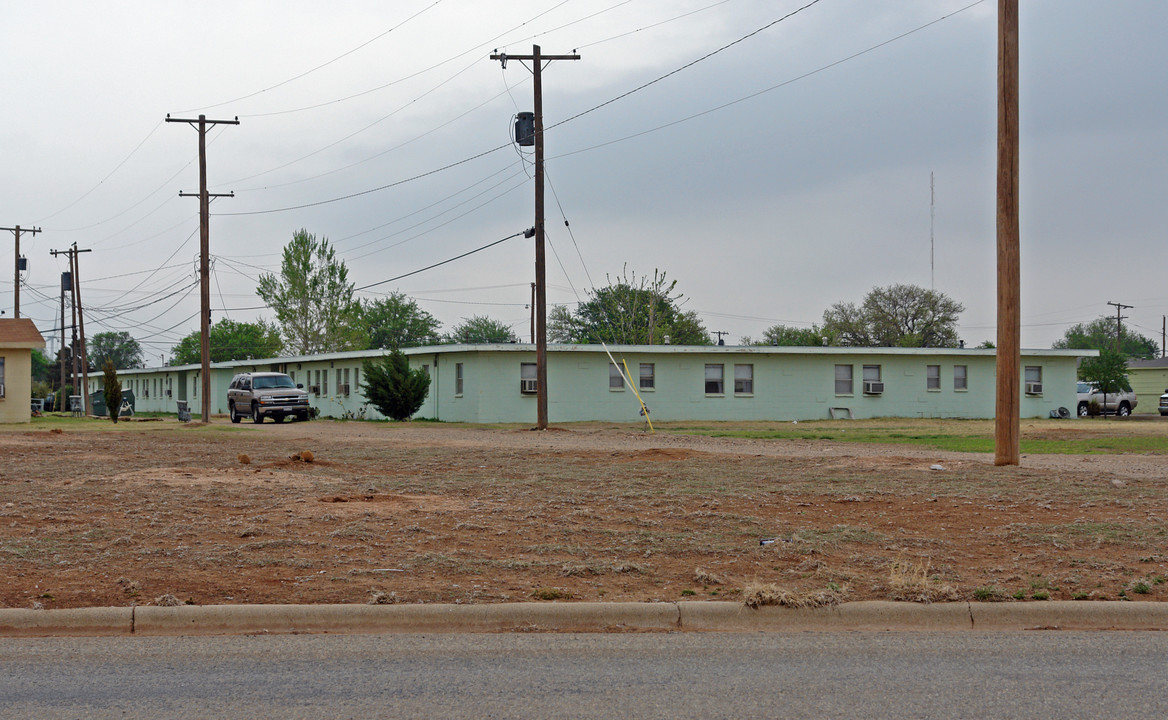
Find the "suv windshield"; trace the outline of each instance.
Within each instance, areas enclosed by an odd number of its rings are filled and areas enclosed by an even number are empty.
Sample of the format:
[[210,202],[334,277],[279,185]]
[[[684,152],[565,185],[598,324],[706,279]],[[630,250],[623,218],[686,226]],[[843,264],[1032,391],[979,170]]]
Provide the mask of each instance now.
[[290,377],[286,375],[280,375],[276,376],[261,376],[253,378],[253,389],[276,388],[294,388],[295,386]]

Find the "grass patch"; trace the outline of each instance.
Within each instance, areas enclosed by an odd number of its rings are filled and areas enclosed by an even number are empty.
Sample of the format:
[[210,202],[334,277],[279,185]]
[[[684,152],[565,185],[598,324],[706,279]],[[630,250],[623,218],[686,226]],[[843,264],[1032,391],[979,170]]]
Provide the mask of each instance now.
[[[947,451],[989,453],[994,451],[993,421],[949,419],[915,419],[896,418],[849,421],[842,420],[802,421],[797,425],[790,423],[725,423],[694,425],[690,424],[667,425],[658,428],[666,432],[719,437],[776,440],[816,440],[876,444],[909,444]],[[1053,424],[1049,421],[1030,420],[1024,422],[1020,439],[1021,451],[1028,454],[1105,454],[1128,453],[1168,454],[1168,445],[1154,425],[1126,423],[1122,422],[1081,424],[1070,421]]]

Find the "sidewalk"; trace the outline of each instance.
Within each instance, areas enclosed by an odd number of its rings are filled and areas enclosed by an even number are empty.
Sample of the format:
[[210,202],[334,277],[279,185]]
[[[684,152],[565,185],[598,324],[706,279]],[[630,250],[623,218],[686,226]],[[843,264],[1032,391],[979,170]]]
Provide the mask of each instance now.
[[730,632],[884,631],[1150,630],[1168,630],[1168,603],[1108,601],[1089,602],[1075,601],[1016,603],[948,603],[927,605],[878,601],[847,603],[834,607],[795,609],[769,606],[754,611],[736,602],[688,602],[670,603],[514,603],[474,605],[254,605],[109,607],[53,610],[0,609],[0,637],[87,636],[159,636],[327,633],[331,634],[430,633],[703,631]]

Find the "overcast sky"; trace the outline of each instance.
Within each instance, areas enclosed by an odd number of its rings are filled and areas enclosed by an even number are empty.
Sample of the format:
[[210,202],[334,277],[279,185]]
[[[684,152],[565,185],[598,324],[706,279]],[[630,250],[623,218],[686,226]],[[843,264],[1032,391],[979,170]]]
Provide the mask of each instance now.
[[[178,339],[197,328],[198,201],[178,194],[198,190],[197,132],[164,116],[241,120],[207,133],[210,192],[236,194],[212,203],[213,319],[273,318],[253,291],[259,273],[278,270],[281,249],[300,227],[331,240],[358,287],[402,275],[521,231],[533,225],[532,153],[510,145],[512,115],[532,108],[531,73],[519,61],[491,62],[490,52],[563,54],[578,50],[581,60],[554,62],[543,71],[548,186],[549,303],[574,303],[626,267],[639,274],[665,270],[711,331],[726,331],[731,344],[777,323],[809,327],[835,301],[859,302],[870,288],[905,282],[938,289],[965,305],[958,332],[970,346],[995,337],[996,2],[990,0],[820,0],[779,22],[811,0],[409,0],[357,2],[7,2],[0,30],[0,84],[6,100],[0,127],[0,226],[40,227],[20,245],[30,264],[20,308],[46,335],[58,325],[59,277],[67,262],[49,251],[79,246],[87,333],[127,330],[144,345],[149,365],[158,365]],[[1168,201],[1167,3],[1160,0],[1021,0],[1022,346],[1047,348],[1072,324],[1115,312],[1109,301],[1132,305],[1126,324],[1158,342],[1168,305]],[[404,291],[450,328],[474,314],[500,318],[527,339],[533,242],[517,238],[456,262],[360,293]],[[12,270],[0,274],[0,311],[13,316]],[[12,233],[2,233],[0,256],[12,257]]]

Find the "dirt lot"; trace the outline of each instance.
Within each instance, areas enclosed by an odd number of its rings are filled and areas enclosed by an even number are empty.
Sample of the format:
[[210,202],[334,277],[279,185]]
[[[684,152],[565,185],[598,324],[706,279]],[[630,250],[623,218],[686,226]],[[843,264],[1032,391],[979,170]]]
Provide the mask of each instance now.
[[[1163,454],[1025,456],[1021,467],[996,468],[987,455],[940,452],[907,445],[865,445],[819,440],[750,440],[714,438],[603,425],[572,425],[538,434],[525,429],[325,421],[277,425],[182,425],[172,420],[130,423],[42,420],[30,426],[0,430],[0,607],[52,607],[144,604],[440,602],[471,603],[548,600],[750,599],[762,591],[794,602],[875,599],[1168,599],[1168,439]],[[1027,436],[1079,432],[1080,424],[1024,424]],[[305,450],[315,455],[310,462],[290,457]]]

